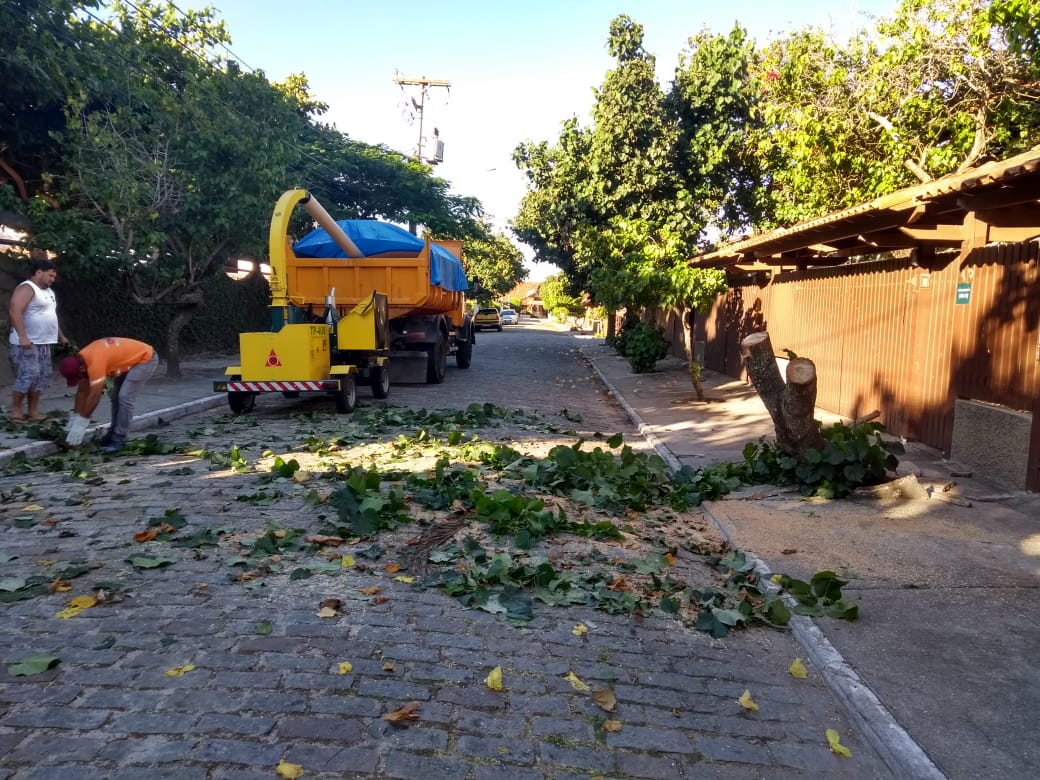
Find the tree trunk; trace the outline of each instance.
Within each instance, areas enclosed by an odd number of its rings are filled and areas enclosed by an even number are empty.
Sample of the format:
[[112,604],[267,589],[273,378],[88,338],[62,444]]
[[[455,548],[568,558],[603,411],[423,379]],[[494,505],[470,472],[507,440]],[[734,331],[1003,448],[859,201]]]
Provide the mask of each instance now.
[[748,374],[773,421],[778,449],[802,461],[809,449],[822,449],[825,441],[814,418],[817,383],[815,364],[807,358],[795,358],[788,363],[786,385],[781,376],[767,331],[747,336],[741,343]]
[[607,313],[606,332],[605,339],[609,342],[616,334],[616,312],[612,310]]
[[197,289],[181,296],[177,302],[178,311],[167,326],[166,335],[167,363],[166,378],[171,379],[178,379],[182,376],[180,366],[181,353],[180,346],[180,334],[184,327],[189,323],[203,303],[203,292]]
[[695,319],[692,311],[684,311],[682,315],[684,346],[688,362],[689,373],[698,401],[703,403],[706,399],[700,381],[702,366],[696,361],[694,348],[695,338]]

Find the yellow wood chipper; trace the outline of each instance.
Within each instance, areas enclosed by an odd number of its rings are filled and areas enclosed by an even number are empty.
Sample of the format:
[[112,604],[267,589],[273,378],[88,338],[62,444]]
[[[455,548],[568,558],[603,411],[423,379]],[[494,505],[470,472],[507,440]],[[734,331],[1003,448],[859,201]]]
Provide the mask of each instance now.
[[[461,243],[422,240],[395,226],[372,220],[335,221],[305,189],[285,191],[274,208],[270,229],[271,331],[240,334],[240,365],[227,367],[224,380],[214,383],[214,391],[227,393],[230,408],[237,413],[251,411],[258,394],[276,392],[292,398],[302,393],[321,393],[333,397],[338,412],[352,412],[356,405],[358,384],[370,386],[374,398],[387,398],[392,381],[439,383],[445,378],[447,356],[454,354],[458,368],[469,368],[475,337],[463,294],[468,285],[460,261]],[[287,232],[295,206],[301,205],[320,227],[293,245]]]

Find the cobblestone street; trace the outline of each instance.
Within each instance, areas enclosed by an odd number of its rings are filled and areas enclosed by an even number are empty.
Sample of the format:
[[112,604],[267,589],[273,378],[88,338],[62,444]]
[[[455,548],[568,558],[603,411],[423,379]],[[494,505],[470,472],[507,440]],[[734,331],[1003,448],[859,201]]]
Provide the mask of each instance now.
[[[236,417],[220,409],[135,434],[137,445],[116,457],[69,453],[29,462],[13,459],[0,479],[0,597],[0,644],[0,778],[235,779],[276,777],[280,761],[301,766],[304,778],[427,778],[469,780],[568,780],[572,778],[880,778],[889,776],[811,664],[807,680],[795,679],[787,669],[803,652],[789,632],[756,626],[716,639],[661,611],[613,614],[583,606],[534,604],[532,620],[511,622],[502,609],[475,609],[417,577],[406,563],[423,526],[423,507],[410,505],[414,522],[330,545],[319,540],[292,547],[288,540],[327,534],[337,515],[329,497],[351,466],[421,473],[452,447],[432,417],[427,433],[404,410],[465,409],[474,402],[525,412],[464,424],[462,436],[539,455],[552,446],[621,432],[633,449],[649,450],[565,334],[527,320],[501,333],[481,333],[469,371],[450,366],[444,385],[394,387],[387,402],[373,400],[364,387],[354,416],[336,415],[331,401],[261,397],[253,413]],[[545,540],[536,550],[576,574],[591,558],[637,560],[662,552],[680,530],[644,524],[638,512],[612,519],[633,526],[621,542],[572,537]],[[679,543],[675,571],[691,582],[709,576],[699,558]],[[10,666],[37,653],[61,659],[39,675],[11,676]],[[609,712],[567,678],[570,672],[595,690],[611,690],[618,704]],[[684,532],[717,544],[713,530],[693,512]],[[417,718],[398,725],[382,717],[413,702]],[[830,752],[825,729],[838,731],[852,758]],[[500,665],[504,689],[492,691],[484,680]],[[748,690],[760,709],[749,712],[737,702]],[[425,435],[442,443],[417,459]],[[85,595],[98,601],[80,609],[72,599]],[[294,459],[300,470],[279,469]]]

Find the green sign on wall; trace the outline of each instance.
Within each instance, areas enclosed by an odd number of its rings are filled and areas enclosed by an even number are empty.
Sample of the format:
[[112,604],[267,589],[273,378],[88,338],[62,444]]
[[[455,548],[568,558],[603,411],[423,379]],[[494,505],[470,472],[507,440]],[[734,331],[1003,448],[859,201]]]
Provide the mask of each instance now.
[[958,283],[956,289],[956,304],[966,304],[970,302],[971,290],[971,283]]

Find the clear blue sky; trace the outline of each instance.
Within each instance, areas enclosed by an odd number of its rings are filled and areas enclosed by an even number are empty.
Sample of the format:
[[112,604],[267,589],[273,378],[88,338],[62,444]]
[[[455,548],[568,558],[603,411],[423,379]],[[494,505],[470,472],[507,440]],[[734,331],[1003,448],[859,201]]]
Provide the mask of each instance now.
[[[501,229],[514,215],[524,191],[524,180],[511,161],[512,150],[523,140],[556,140],[561,122],[574,115],[587,125],[594,92],[613,63],[606,50],[610,21],[623,12],[644,26],[646,50],[656,57],[659,80],[666,89],[689,37],[704,29],[726,33],[739,22],[759,44],[792,29],[816,24],[843,37],[870,24],[870,15],[890,15],[897,0],[645,0],[622,2],[615,0],[423,0],[298,0],[292,4],[274,0],[210,0],[232,35],[231,50],[250,68],[263,70],[270,80],[281,80],[291,73],[305,72],[315,95],[331,106],[324,118],[354,139],[412,153],[420,132],[410,116],[411,98],[419,99],[418,88],[395,85],[394,77],[449,80],[451,89],[431,88],[425,105],[424,134],[428,140],[436,126],[445,145],[445,158],[435,173],[451,182],[454,193],[478,197]],[[536,280],[554,269],[531,265]],[[203,4],[181,0],[182,10]]]

